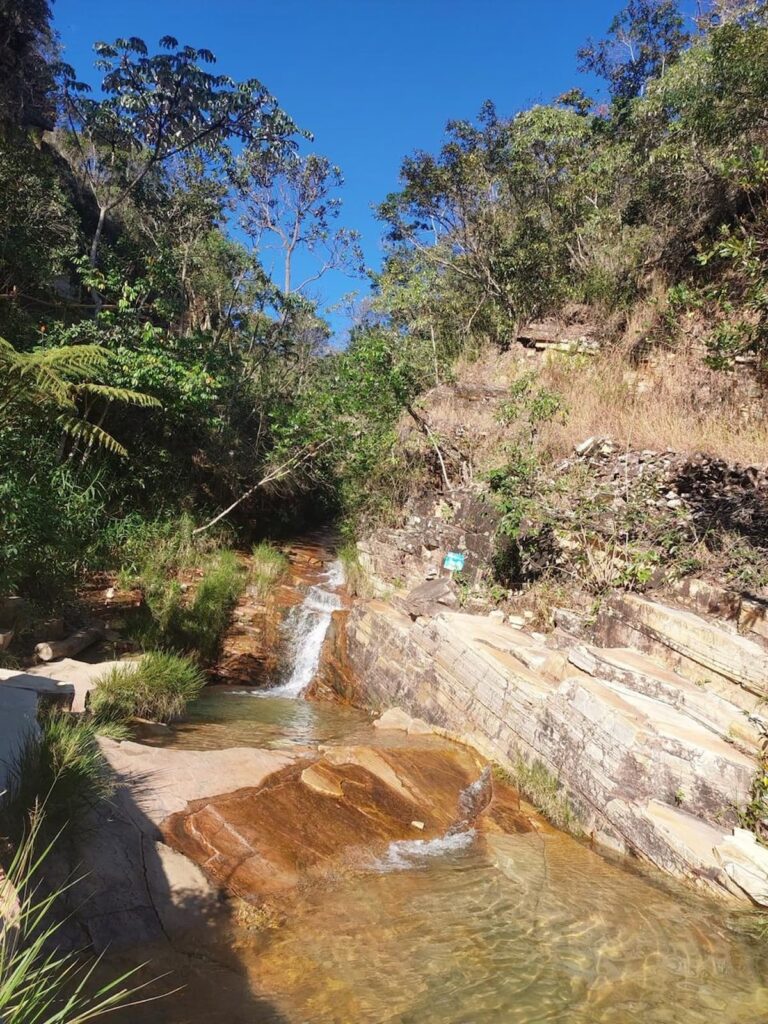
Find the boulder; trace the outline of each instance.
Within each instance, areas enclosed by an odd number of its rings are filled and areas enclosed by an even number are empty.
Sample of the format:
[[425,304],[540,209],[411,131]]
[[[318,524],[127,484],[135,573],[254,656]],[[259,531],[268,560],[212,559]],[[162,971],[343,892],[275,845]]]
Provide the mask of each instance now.
[[424,616],[434,616],[447,608],[458,606],[457,586],[451,578],[441,578],[425,582],[411,590],[404,600],[405,611],[413,618]]

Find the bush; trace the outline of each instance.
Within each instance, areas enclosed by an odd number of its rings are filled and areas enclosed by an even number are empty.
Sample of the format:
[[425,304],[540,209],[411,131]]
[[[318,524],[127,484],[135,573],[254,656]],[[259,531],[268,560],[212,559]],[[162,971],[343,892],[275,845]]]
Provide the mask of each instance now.
[[257,591],[259,596],[263,598],[277,581],[285,575],[288,567],[288,557],[269,542],[264,541],[253,546],[250,570],[250,581]]
[[124,723],[133,718],[142,718],[165,723],[183,714],[188,704],[197,698],[205,684],[204,672],[191,659],[166,652],[149,652],[135,665],[128,664],[115,667],[99,679],[90,696],[90,706],[96,727],[100,728],[109,723]]
[[217,652],[221,636],[229,622],[230,614],[245,586],[245,572],[233,551],[224,550],[217,555],[198,586],[191,607],[184,610],[182,617],[182,631],[189,649],[196,649],[205,660],[213,660]]
[[[119,536],[114,537],[121,556],[121,586],[138,585],[143,591],[145,603],[129,624],[132,635],[145,649],[160,646],[182,652],[197,652],[204,661],[214,661],[222,633],[228,625],[230,613],[245,585],[245,572],[235,553],[229,550],[215,551],[216,539],[198,539],[192,534],[193,522],[187,516],[176,520],[162,520],[148,523],[134,520],[120,524]],[[187,604],[178,574],[200,569],[204,571],[191,603]]]
[[113,782],[108,765],[97,744],[97,733],[107,734],[117,738],[124,738],[127,732],[114,724],[101,723],[63,711],[51,710],[41,718],[39,735],[31,733],[10,766],[10,778],[0,813],[3,829],[9,836],[20,836],[26,828],[30,816],[36,809],[45,806],[45,825],[59,831],[69,827],[94,805],[112,793]]

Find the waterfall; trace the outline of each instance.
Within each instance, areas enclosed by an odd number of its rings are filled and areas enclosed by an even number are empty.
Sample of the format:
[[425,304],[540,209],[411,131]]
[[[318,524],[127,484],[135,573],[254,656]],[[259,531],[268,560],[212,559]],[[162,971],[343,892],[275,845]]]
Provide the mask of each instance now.
[[290,643],[291,675],[285,683],[266,692],[272,695],[299,697],[312,681],[317,670],[323,645],[333,612],[341,607],[340,597],[330,589],[340,586],[345,580],[341,563],[337,560],[331,563],[323,583],[310,586],[303,602],[291,611],[286,626],[291,638]]

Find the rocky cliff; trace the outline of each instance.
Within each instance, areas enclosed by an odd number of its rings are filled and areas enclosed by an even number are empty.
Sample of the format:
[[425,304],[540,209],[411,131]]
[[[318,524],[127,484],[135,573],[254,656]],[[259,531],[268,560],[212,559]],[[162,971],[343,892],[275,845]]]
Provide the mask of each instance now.
[[[558,630],[549,636],[527,633],[493,618],[449,611],[413,618],[380,600],[358,605],[348,621],[348,662],[357,682],[357,700],[376,707],[397,705],[470,744],[515,773],[523,765],[541,765],[573,802],[583,830],[596,842],[634,854],[672,874],[721,893],[729,892],[768,905],[768,852],[740,825],[739,810],[748,802],[767,726],[761,710],[768,687],[768,651],[759,636],[743,637],[735,627],[688,609],[659,603],[637,595],[624,595],[607,604],[592,644]],[[606,646],[623,636],[634,646]]]

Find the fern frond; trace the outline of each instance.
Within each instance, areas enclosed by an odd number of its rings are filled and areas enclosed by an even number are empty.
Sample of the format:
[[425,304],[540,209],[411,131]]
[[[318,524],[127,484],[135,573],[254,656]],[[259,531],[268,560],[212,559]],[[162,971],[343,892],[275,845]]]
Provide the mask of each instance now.
[[161,407],[161,402],[153,396],[143,393],[124,388],[116,387],[88,382],[77,386],[77,392],[99,396],[111,400],[143,407]]
[[119,443],[115,438],[100,427],[85,420],[72,416],[62,415],[57,418],[57,423],[65,433],[76,439],[84,439],[104,449],[125,457],[128,453],[124,446]]

